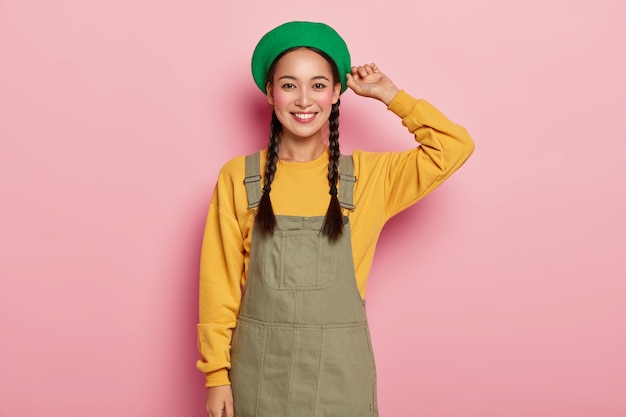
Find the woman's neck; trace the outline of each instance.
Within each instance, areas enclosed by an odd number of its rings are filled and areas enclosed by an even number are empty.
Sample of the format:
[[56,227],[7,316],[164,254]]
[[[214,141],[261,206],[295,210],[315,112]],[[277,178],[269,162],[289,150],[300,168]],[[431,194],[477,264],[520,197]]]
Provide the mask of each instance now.
[[312,161],[320,157],[326,151],[326,146],[321,139],[319,140],[299,141],[281,140],[279,152],[279,159],[288,162],[307,162]]

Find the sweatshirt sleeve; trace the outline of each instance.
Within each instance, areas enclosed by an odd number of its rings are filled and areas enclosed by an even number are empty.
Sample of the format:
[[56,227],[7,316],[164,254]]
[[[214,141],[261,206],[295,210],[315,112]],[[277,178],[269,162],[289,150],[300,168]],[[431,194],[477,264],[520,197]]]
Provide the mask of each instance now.
[[244,269],[244,247],[241,229],[236,215],[233,191],[233,181],[224,168],[219,176],[207,217],[202,246],[200,269],[199,300],[198,347],[200,358],[197,363],[197,368],[206,374],[206,386],[229,385],[228,372],[230,365],[230,347],[232,332],[235,327],[241,300],[241,288]]
[[385,200],[385,218],[388,219],[413,204],[436,188],[463,164],[474,151],[474,143],[466,130],[461,126],[452,122],[429,102],[413,98],[404,91],[400,91],[387,108],[402,118],[402,122],[415,137],[415,140],[422,145],[402,153],[390,153],[386,166],[384,190]]

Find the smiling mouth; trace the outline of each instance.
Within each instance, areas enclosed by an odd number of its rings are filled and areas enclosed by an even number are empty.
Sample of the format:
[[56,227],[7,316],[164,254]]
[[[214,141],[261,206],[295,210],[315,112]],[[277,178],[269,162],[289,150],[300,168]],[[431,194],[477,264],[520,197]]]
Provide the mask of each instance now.
[[309,120],[313,118],[316,114],[317,113],[292,113],[294,116],[295,117],[300,120]]

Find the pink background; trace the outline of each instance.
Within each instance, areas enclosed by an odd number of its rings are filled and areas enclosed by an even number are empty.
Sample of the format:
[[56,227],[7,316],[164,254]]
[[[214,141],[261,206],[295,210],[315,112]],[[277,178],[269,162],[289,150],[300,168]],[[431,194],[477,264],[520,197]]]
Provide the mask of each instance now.
[[[217,171],[228,158],[265,146],[268,111],[248,72],[253,45],[266,30],[289,19],[328,21],[348,40],[355,64],[376,61],[397,84],[416,96],[427,98],[454,120],[466,126],[478,144],[475,154],[460,172],[421,203],[393,219],[383,233],[369,284],[368,305],[379,372],[380,409],[383,416],[469,417],[584,416],[626,416],[626,267],[625,174],[622,157],[626,150],[625,3],[621,1],[441,1],[389,0],[375,4],[353,1],[322,0],[312,3],[273,1],[224,2],[218,6],[200,0],[0,1],[0,324],[0,417],[45,416],[204,416],[203,376],[195,370],[198,260],[204,221]],[[399,150],[412,147],[412,139],[384,105],[346,93],[342,98],[342,149]]]

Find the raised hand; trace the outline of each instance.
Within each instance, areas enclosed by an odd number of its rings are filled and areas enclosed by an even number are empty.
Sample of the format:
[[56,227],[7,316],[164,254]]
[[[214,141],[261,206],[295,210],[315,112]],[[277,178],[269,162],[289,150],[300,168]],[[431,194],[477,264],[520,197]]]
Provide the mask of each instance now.
[[388,105],[399,90],[391,80],[373,63],[360,66],[353,66],[350,73],[346,74],[347,80],[347,85],[357,94],[361,96],[374,98],[379,100]]

